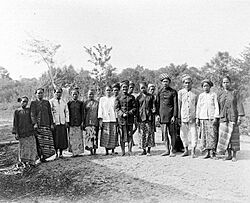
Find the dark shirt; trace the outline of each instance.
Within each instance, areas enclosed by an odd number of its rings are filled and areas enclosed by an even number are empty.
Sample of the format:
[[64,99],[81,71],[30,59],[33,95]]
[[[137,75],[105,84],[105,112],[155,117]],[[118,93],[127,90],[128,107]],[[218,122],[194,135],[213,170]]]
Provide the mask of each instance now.
[[30,108],[20,108],[16,110],[15,109],[14,115],[13,126],[12,133],[14,134],[18,134],[20,138],[28,137],[29,136],[34,135],[34,130],[31,119],[30,114]]
[[218,93],[218,101],[219,105],[220,121],[223,122],[237,122],[238,116],[243,116],[245,115],[243,106],[239,98],[239,95],[237,91],[233,90],[228,90],[230,91],[222,91]]
[[141,93],[141,94],[138,95],[136,99],[137,107],[137,116],[138,122],[152,122],[153,120],[153,113],[154,103],[154,99],[153,95],[149,94],[145,94],[145,95]]
[[87,100],[84,105],[84,124],[86,127],[89,126],[94,126],[98,127],[99,126],[98,117],[98,110],[99,102],[95,100]]
[[69,120],[70,126],[79,126],[81,125],[83,121],[84,111],[83,106],[83,102],[78,100],[74,101],[74,100],[68,102],[69,116]]
[[53,118],[51,108],[51,106],[48,100],[34,100],[36,101],[32,101],[30,106],[31,116],[32,123],[33,125],[36,124],[39,126],[37,127],[50,127],[53,123]]
[[[132,125],[134,122],[134,117],[136,114],[136,103],[135,98],[133,95],[127,94],[126,95],[122,94],[118,96],[115,101],[115,110],[117,113],[118,119],[118,123],[121,125]],[[124,117],[123,114],[127,114],[128,115]]]
[[170,87],[166,88],[161,88],[156,97],[156,111],[157,113],[160,117],[160,123],[168,123],[170,122],[172,117],[174,116],[176,119],[178,115],[178,100],[177,91],[173,89]]

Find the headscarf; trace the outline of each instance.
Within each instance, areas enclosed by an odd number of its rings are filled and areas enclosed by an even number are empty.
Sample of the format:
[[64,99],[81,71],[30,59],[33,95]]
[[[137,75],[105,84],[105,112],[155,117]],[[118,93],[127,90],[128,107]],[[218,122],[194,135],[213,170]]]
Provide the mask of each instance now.
[[182,82],[183,82],[188,79],[192,81],[192,79],[190,75],[186,74],[185,73],[182,77]]
[[162,80],[167,79],[171,82],[171,80],[170,76],[166,73],[162,73],[159,78],[160,78],[160,81],[164,81]]
[[202,79],[201,86],[202,88],[205,82],[206,83],[211,87],[213,86],[213,82],[212,81],[208,79],[204,79],[203,81]]

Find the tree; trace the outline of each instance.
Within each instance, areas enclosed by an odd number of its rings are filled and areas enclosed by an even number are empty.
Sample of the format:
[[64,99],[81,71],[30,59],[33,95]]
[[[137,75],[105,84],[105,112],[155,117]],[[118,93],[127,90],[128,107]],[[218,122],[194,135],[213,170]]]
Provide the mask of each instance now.
[[7,79],[11,80],[10,76],[9,75],[9,71],[8,73],[7,69],[3,68],[5,67],[0,66],[0,78],[3,79]]

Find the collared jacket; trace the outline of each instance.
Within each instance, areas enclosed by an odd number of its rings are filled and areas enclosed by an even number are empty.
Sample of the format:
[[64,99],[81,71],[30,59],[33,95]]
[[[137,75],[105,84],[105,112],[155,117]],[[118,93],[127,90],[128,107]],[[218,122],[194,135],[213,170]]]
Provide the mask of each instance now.
[[30,103],[31,118],[33,126],[35,124],[39,125],[37,126],[39,127],[50,127],[53,123],[53,118],[50,104],[48,100],[35,100]]
[[103,122],[116,122],[116,115],[114,106],[115,104],[115,97],[111,97],[103,96],[105,97],[101,97],[99,101],[98,114],[98,118],[101,118]]
[[83,102],[78,100],[73,100],[68,102],[69,116],[69,120],[70,126],[80,126],[82,124],[84,116],[84,111]]
[[237,122],[238,116],[243,116],[245,115],[243,106],[239,98],[239,94],[237,91],[233,90],[228,90],[230,91],[222,91],[218,93],[219,111],[219,117],[221,122]]
[[196,118],[201,119],[207,119],[211,120],[215,118],[215,117],[219,117],[219,107],[217,98],[217,94],[213,92],[209,92],[209,93],[204,92],[199,95],[197,104],[196,113]]
[[[117,112],[118,120],[119,124],[122,125],[132,125],[134,122],[134,116],[136,115],[136,111],[137,111],[135,98],[133,95],[127,94],[126,95],[122,94],[118,96],[115,101],[115,111]],[[127,114],[127,116],[125,117],[122,115]]]
[[137,107],[137,121],[140,122],[152,122],[153,120],[153,109],[155,109],[154,103],[154,99],[153,95],[152,95],[148,93],[144,94],[140,93],[137,97],[136,99]]
[[185,88],[178,91],[178,97],[179,111],[178,118],[180,118],[182,122],[189,123],[187,122],[191,123],[195,122],[196,114],[197,96],[192,90],[188,91]]
[[67,103],[63,100],[62,99],[58,100],[57,98],[54,98],[50,100],[49,101],[51,105],[52,112],[53,118],[53,122],[57,125],[63,124],[62,125],[66,124],[66,122],[69,122],[69,112]]
[[178,114],[178,98],[177,91],[173,89],[170,87],[166,88],[163,88],[157,93],[156,98],[156,112],[160,117],[160,123],[170,123],[172,117],[173,117],[177,118]]

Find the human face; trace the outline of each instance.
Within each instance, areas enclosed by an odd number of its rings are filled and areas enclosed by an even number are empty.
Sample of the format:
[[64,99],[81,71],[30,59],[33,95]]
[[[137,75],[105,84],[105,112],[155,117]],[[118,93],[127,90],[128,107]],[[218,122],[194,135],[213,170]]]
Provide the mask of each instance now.
[[203,85],[203,88],[204,92],[209,93],[210,91],[210,85],[209,84],[205,82]]
[[119,94],[119,89],[116,87],[113,88],[114,96],[118,96]]
[[88,94],[88,98],[91,100],[95,99],[94,98],[94,92],[93,91],[89,91]]
[[60,90],[56,90],[55,94],[57,99],[60,99],[62,95],[62,91]]
[[24,108],[27,106],[28,102],[27,98],[22,98],[21,101],[21,107]]
[[125,84],[124,83],[122,87],[123,93],[123,94],[127,94],[128,92],[128,86]]
[[132,94],[134,90],[134,85],[130,85],[128,91],[129,94]]
[[223,78],[222,85],[225,90],[228,90],[230,88],[231,84],[230,80],[227,78]]
[[184,88],[188,90],[191,90],[192,88],[192,81],[190,79],[186,79],[183,83],[184,84]]
[[170,80],[168,79],[163,79],[162,82],[163,87],[167,88],[167,86],[168,88],[170,84]]
[[110,87],[106,87],[105,92],[106,92],[106,96],[109,97],[111,97],[112,89]]
[[78,98],[78,92],[77,91],[73,91],[72,94],[73,100],[77,100]]
[[155,90],[155,87],[153,86],[152,85],[149,89],[149,93],[152,94],[154,94]]
[[146,86],[144,84],[140,84],[140,91],[145,94],[147,91]]
[[40,89],[36,91],[36,95],[39,100],[42,100],[43,99],[44,91]]

